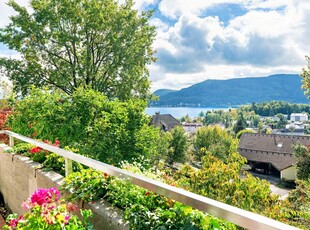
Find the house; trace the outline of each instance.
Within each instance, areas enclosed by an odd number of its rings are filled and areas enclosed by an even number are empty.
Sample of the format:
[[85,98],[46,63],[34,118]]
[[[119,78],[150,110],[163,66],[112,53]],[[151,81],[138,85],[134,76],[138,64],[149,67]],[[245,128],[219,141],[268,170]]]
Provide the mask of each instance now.
[[285,128],[284,132],[287,133],[289,133],[297,135],[304,135],[305,126],[301,123],[299,122],[295,122],[297,123],[291,123],[286,125]]
[[175,126],[179,126],[181,125],[179,121],[170,114],[161,114],[158,112],[156,112],[155,115],[152,116],[152,122],[151,122],[155,127],[159,127],[161,130],[165,131],[169,131],[175,127]]
[[303,113],[292,113],[290,117],[290,121],[296,122],[297,121],[302,121],[300,122],[304,121],[308,121],[308,115]]
[[202,123],[188,123],[184,122],[183,124],[182,122],[182,126],[187,133],[195,133],[197,129],[202,127],[203,126]]
[[248,160],[248,164],[255,170],[268,174],[272,174],[277,176],[284,180],[291,181],[295,181],[297,173],[295,165],[296,161],[293,155],[293,146],[298,143],[300,143],[306,146],[310,145],[310,136],[284,135],[270,134],[245,133],[241,136],[238,150],[240,154]]

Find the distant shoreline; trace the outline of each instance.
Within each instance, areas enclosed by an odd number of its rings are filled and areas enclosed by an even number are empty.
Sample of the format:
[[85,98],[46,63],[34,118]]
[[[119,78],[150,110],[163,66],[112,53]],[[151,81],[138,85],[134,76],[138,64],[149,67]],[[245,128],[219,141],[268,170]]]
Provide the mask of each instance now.
[[217,108],[221,109],[224,108],[222,109],[231,108],[238,108],[245,105],[251,105],[249,104],[244,104],[242,105],[238,105],[228,106],[224,105],[220,106],[147,106],[147,108],[200,108],[204,109],[209,108],[214,108],[218,109]]
[[174,117],[177,118],[181,118],[185,116],[188,116],[192,118],[197,117],[199,117],[199,115],[201,112],[205,113],[209,111],[218,110],[227,110],[233,107],[217,107],[213,106],[215,107],[148,107],[146,108],[145,113],[151,116],[154,115],[159,112],[161,114],[170,114]]

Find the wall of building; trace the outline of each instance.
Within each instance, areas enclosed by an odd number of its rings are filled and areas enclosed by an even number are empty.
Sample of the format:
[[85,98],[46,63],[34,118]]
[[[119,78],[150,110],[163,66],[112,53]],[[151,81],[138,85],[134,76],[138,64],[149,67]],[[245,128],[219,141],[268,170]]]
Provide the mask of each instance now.
[[[52,171],[46,172],[37,168],[40,164],[31,160],[27,157],[6,152],[11,149],[4,144],[0,144],[0,190],[8,207],[15,213],[19,215],[24,214],[26,210],[23,209],[21,205],[23,201],[27,200],[36,189],[43,188],[59,187],[63,179],[61,175]],[[94,219],[93,221],[95,229],[129,229],[129,224],[124,222],[123,218],[123,212],[120,210],[112,206],[104,200],[101,200],[96,202],[87,204],[79,204],[83,208],[87,208],[92,210],[94,214]]]
[[296,179],[297,177],[297,172],[296,167],[292,166],[292,167],[287,168],[281,171],[281,179],[289,181],[292,181]]
[[306,114],[291,114],[291,116],[290,120],[293,121],[307,121],[308,119],[308,115]]

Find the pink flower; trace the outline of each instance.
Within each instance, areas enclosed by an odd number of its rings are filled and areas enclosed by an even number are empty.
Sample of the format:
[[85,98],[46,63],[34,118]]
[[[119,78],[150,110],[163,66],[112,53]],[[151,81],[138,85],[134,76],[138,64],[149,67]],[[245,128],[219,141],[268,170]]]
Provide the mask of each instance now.
[[65,224],[69,224],[68,223],[71,217],[68,215],[66,215],[65,218]]
[[9,224],[10,227],[16,227],[18,223],[18,220],[16,219],[12,219]]
[[50,203],[54,201],[58,201],[60,197],[60,193],[58,189],[56,188],[51,188],[49,189],[39,189],[35,191],[32,195],[30,199],[33,204],[35,203],[41,206],[42,205],[48,203]]
[[28,200],[22,203],[22,207],[27,210],[28,210],[33,207],[30,199],[28,199]]

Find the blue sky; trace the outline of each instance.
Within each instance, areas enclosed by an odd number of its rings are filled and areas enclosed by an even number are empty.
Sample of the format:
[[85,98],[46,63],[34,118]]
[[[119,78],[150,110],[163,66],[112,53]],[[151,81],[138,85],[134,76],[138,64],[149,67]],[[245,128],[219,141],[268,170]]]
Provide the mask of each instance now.
[[[161,88],[179,89],[207,79],[221,79],[265,76],[277,73],[300,73],[302,69],[306,65],[305,56],[310,54],[309,42],[310,32],[310,0],[178,0],[136,0],[135,8],[141,11],[148,9],[155,9],[155,13],[150,22],[157,27],[157,36],[153,46],[157,51],[157,62],[149,66],[152,85],[152,91]],[[9,22],[8,16],[13,13],[1,0],[0,5],[1,12],[0,19],[0,28]],[[16,57],[16,53],[10,51],[4,46],[0,44],[0,56]],[[27,5],[28,0],[17,0],[19,4]]]

